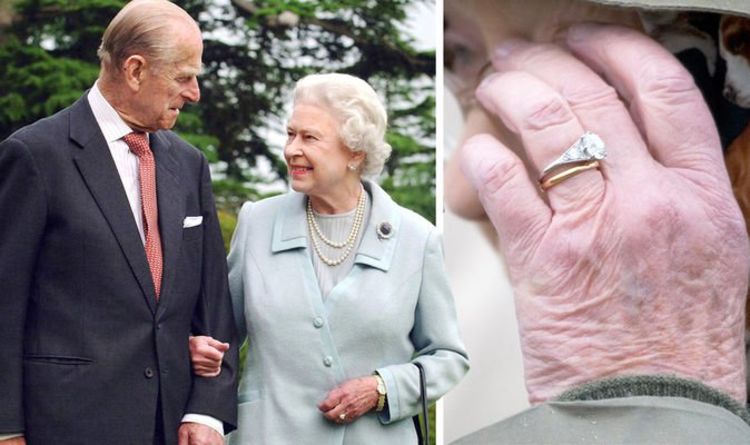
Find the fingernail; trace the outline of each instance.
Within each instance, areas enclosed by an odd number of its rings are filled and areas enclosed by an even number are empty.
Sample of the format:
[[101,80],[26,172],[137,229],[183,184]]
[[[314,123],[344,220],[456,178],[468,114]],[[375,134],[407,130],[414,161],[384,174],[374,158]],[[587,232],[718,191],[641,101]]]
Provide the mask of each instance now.
[[528,42],[524,40],[516,38],[512,38],[506,40],[501,44],[494,49],[492,57],[494,61],[500,62],[506,59],[515,51],[519,49],[528,45]]

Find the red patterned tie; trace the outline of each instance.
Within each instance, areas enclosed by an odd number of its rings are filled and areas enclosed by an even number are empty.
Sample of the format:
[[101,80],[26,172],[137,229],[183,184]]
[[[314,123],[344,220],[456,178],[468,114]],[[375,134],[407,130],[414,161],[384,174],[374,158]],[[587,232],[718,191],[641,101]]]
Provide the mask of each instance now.
[[142,132],[134,132],[122,137],[130,149],[139,159],[139,170],[142,210],[144,228],[146,256],[149,264],[157,298],[159,298],[162,278],[163,261],[158,222],[158,208],[156,190],[156,174],[154,156],[149,146],[147,134]]

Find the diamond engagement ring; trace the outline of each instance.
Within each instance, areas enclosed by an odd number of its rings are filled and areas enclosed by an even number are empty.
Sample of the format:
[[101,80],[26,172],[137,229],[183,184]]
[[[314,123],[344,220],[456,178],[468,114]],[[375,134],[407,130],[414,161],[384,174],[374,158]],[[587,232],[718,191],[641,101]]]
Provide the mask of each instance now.
[[604,143],[600,137],[593,132],[587,131],[568,148],[561,156],[546,167],[542,172],[540,182],[549,177],[563,166],[567,167],[573,165],[578,166],[606,158],[606,148]]
[[338,416],[340,421],[345,421],[347,416],[347,414],[346,413],[342,413]]

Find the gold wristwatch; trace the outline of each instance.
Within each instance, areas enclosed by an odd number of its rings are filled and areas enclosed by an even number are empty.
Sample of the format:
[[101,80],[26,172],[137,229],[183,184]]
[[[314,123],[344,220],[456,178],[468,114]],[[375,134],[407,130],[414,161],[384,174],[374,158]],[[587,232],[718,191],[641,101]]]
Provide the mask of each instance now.
[[373,374],[377,381],[377,391],[379,395],[376,408],[376,412],[380,412],[384,410],[387,394],[386,389],[384,381],[380,375],[376,372]]

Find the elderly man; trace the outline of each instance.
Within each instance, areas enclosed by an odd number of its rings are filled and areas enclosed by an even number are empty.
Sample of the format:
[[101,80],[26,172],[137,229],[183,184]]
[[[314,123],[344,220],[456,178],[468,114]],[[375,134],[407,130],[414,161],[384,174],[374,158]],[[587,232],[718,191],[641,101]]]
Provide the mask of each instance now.
[[[213,200],[207,161],[197,150],[170,132],[184,104],[200,100],[197,76],[201,69],[202,41],[199,28],[186,12],[166,0],[137,0],[124,7],[106,29],[99,52],[101,71],[97,83],[71,107],[22,129],[0,144],[0,282],[4,284],[0,297],[0,395],[0,444],[61,444],[219,444],[236,423],[236,350],[227,285],[225,255]],[[225,365],[217,379],[202,379],[191,374],[188,347],[189,334],[209,334],[220,341]]]

